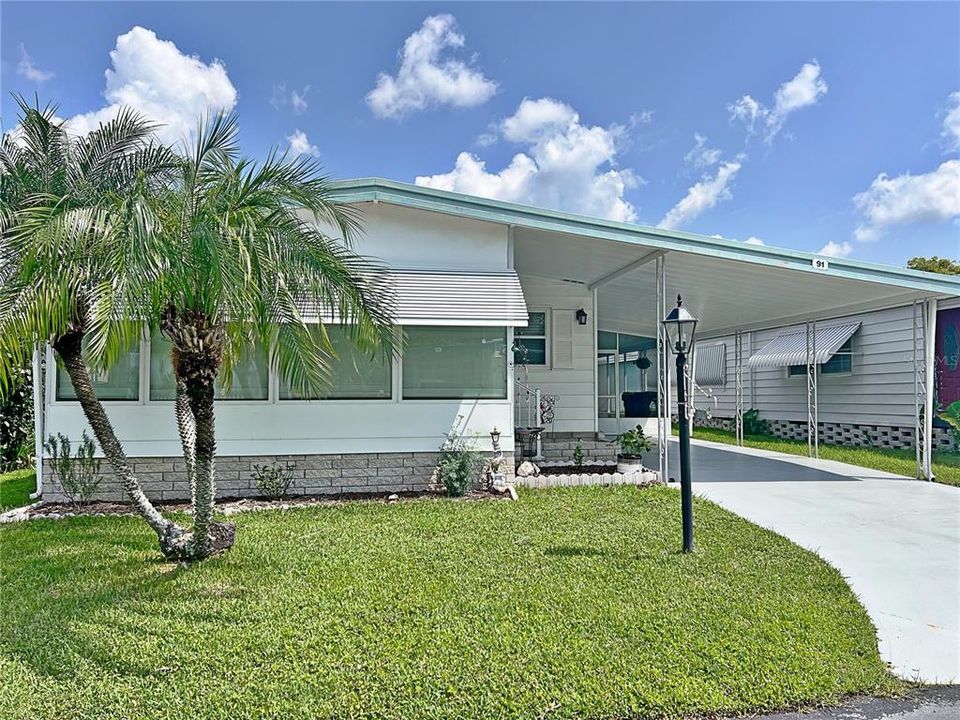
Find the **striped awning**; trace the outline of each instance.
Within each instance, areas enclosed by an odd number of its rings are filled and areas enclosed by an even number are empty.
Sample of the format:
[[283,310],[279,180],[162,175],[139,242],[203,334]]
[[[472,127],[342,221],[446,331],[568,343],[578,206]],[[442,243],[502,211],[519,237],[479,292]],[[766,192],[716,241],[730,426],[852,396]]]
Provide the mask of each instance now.
[[[798,365],[806,365],[808,361],[808,338],[805,330],[798,330],[779,335],[750,357],[746,367],[755,368],[771,368]],[[860,322],[848,324],[816,327],[814,347],[815,351],[814,362],[819,365],[828,361],[861,326]]]
[[[406,269],[391,268],[377,273],[377,282],[392,305],[396,324],[411,326],[527,326],[528,312],[518,276],[515,271],[477,271]],[[339,322],[333,313],[319,312],[305,309],[305,317],[333,323]]]
[[726,347],[724,343],[710,345],[695,345],[694,370],[694,379],[697,385],[704,387],[713,387],[725,385],[726,377]]

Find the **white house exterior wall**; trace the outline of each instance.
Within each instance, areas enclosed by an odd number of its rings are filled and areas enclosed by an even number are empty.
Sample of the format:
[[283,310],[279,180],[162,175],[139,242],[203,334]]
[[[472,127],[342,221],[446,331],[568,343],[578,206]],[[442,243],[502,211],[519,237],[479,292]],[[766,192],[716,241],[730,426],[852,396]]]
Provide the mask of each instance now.
[[[862,326],[853,337],[853,371],[849,374],[821,374],[819,378],[819,420],[823,423],[856,424],[913,427],[914,418],[913,309],[910,305],[821,322],[822,324],[860,322]],[[806,422],[806,382],[804,376],[788,377],[785,368],[751,369],[743,368],[744,408],[756,407],[764,419]],[[733,336],[698,340],[708,345],[723,342],[726,346],[726,385],[709,388],[718,400],[718,406],[712,412],[714,416],[732,418],[735,413],[735,357]],[[744,334],[744,366],[748,357],[781,333],[804,329],[802,325]],[[713,405],[699,393],[696,400],[698,408]]]
[[594,346],[596,310],[593,305],[593,293],[582,285],[520,274],[520,280],[529,311],[547,310],[552,313],[556,311],[574,312],[582,307],[588,313],[587,325],[573,324],[574,344],[573,367],[565,369],[532,366],[528,367],[528,384],[532,387],[539,388],[543,394],[557,396],[554,424],[546,426],[546,432],[594,432],[596,427],[595,393],[595,357]]
[[[508,398],[501,400],[400,400],[402,362],[393,362],[393,400],[278,401],[278,380],[273,376],[270,401],[222,401],[217,403],[217,450],[224,456],[304,455],[308,454],[434,452],[462,416],[460,431],[477,435],[480,449],[490,448],[489,431],[496,425],[502,432],[501,445],[505,451],[513,451],[512,382],[507,382]],[[502,271],[511,267],[507,230],[505,226],[385,205],[366,204],[361,207],[365,230],[356,244],[356,250],[394,267]],[[180,456],[180,447],[171,402],[153,402],[143,399],[138,402],[104,402],[107,412],[129,456],[159,458]],[[54,383],[47,383],[45,435],[60,433],[76,439],[88,427],[78,403],[56,401]],[[141,398],[145,398],[149,363],[146,351],[141,353]],[[513,332],[507,327],[508,346]]]

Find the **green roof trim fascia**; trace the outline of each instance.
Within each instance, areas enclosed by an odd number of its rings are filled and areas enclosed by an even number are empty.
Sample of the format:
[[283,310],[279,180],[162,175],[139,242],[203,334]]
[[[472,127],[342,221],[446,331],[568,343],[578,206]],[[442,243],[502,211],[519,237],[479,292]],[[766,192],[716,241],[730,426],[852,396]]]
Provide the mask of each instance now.
[[960,296],[960,276],[948,276],[873,263],[828,257],[829,269],[825,271],[813,267],[813,260],[825,258],[816,254],[767,246],[750,245],[734,240],[720,239],[692,233],[663,229],[522,205],[377,178],[362,178],[332,183],[331,199],[344,203],[379,202],[512,226],[598,238],[633,244],[649,248],[711,256],[749,263],[888,285],[939,295]]

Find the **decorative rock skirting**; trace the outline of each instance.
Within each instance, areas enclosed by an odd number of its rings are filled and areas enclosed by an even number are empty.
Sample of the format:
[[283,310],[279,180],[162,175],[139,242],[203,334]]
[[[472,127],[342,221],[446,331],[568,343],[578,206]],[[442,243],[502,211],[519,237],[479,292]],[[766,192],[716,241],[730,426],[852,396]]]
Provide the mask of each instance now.
[[[438,453],[379,453],[255,456],[221,456],[216,461],[217,497],[254,497],[260,494],[252,474],[254,464],[294,463],[293,483],[288,493],[293,496],[315,496],[368,493],[426,492],[435,488],[435,473]],[[162,458],[130,458],[134,472],[148,497],[160,501],[189,500],[189,486],[182,458]],[[102,480],[94,500],[113,501],[127,500],[123,490],[103,461],[101,470]],[[44,501],[57,502],[68,500],[45,464],[44,469]],[[505,453],[504,467],[509,479],[513,477],[514,462],[512,453]]]
[[[820,441],[825,444],[844,445],[862,447],[910,449],[914,447],[914,428],[877,425],[851,424],[820,422],[819,427]],[[801,421],[768,420],[774,436],[785,439],[807,440],[807,424]],[[952,434],[948,429],[934,427],[933,433],[933,446],[935,450],[953,451],[958,449]],[[734,431],[734,418],[711,417],[695,420],[695,426],[716,428],[730,431]]]
[[662,484],[659,472],[649,471],[626,473],[611,472],[605,473],[564,474],[550,474],[548,466],[545,473],[527,477],[517,477],[515,481],[516,485],[532,488],[564,487],[593,485],[597,486],[616,485],[635,485],[641,487]]

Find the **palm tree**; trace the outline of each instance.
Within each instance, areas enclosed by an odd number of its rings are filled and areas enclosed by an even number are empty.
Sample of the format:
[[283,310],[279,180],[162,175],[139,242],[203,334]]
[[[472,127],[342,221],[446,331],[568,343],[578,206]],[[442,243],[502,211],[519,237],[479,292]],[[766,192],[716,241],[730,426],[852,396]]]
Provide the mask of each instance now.
[[26,362],[35,345],[50,343],[69,377],[80,405],[107,460],[133,504],[155,532],[165,553],[175,554],[184,530],[162,516],[142,492],[110,421],[92,386],[88,357],[106,368],[140,338],[140,323],[134,307],[117,313],[113,275],[130,257],[142,254],[132,241],[144,236],[143,200],[159,187],[174,166],[175,155],[150,139],[155,126],[126,109],[83,138],[71,137],[52,106],[31,106],[19,96],[20,124],[0,141],[0,391],[8,386],[16,367]]
[[183,154],[174,183],[154,197],[151,227],[142,226],[147,233],[143,270],[124,272],[117,289],[130,305],[148,296],[159,330],[171,342],[171,359],[177,386],[176,415],[192,482],[193,533],[180,539],[185,557],[202,558],[232,545],[233,527],[213,520],[216,442],[214,393],[217,380],[228,389],[240,353],[257,347],[267,351],[269,362],[296,391],[311,392],[327,384],[333,350],[322,323],[307,323],[305,310],[346,325],[356,346],[371,353],[392,353],[394,333],[390,300],[379,280],[377,264],[354,253],[350,245],[359,228],[358,218],[346,207],[331,201],[330,185],[316,161],[272,152],[261,165],[240,157],[237,147],[237,123],[233,116],[216,115],[201,124],[191,148]]

